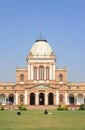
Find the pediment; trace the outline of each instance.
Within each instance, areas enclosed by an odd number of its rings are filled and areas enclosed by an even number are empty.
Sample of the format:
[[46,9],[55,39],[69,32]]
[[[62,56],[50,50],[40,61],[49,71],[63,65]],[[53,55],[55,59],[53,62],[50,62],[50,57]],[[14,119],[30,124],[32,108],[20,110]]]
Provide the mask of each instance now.
[[47,89],[49,87],[47,86],[42,84],[37,86],[34,88],[43,89]]
[[34,88],[39,89],[48,89],[49,88],[53,89],[55,88],[48,85],[42,84],[38,84],[38,85],[30,87],[30,89]]

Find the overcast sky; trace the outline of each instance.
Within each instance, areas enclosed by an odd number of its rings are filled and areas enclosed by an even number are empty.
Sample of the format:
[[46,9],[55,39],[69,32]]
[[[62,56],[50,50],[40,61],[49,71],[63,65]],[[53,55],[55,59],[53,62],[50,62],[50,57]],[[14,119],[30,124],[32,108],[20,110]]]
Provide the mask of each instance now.
[[16,67],[18,66],[21,68],[26,68],[26,56],[28,55],[31,48],[35,41],[36,40],[40,38],[40,32],[42,32],[43,37],[46,39],[52,48],[57,58],[56,66],[60,68],[62,68],[66,65],[68,71],[67,72],[68,81],[77,82],[85,82],[85,0],[0,0],[0,82],[15,82],[16,80]]

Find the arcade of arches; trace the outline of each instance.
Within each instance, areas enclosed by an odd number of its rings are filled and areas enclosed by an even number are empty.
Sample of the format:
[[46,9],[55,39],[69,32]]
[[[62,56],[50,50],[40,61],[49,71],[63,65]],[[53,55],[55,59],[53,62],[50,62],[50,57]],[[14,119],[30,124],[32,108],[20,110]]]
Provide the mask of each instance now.
[[[17,105],[19,102],[19,104],[23,104],[28,103],[25,105],[53,105],[64,104],[64,100],[66,100],[66,92],[65,95],[61,94],[59,94],[59,98],[57,98],[58,96],[51,92],[47,94],[45,93],[47,92],[39,92],[39,94],[32,92],[28,95],[27,101],[25,103],[25,97],[27,97],[23,94],[22,93],[19,97],[19,99],[17,99],[18,101],[16,102],[16,98],[17,96],[13,94],[11,94],[7,97],[6,98],[5,94],[1,94],[0,97],[0,104],[7,105],[13,105],[11,104]],[[76,105],[84,104],[85,102],[85,98],[82,94],[78,94],[77,97],[73,94],[69,94],[68,96],[67,94],[67,101],[65,101],[67,104],[68,105],[72,104],[73,106],[73,104]]]

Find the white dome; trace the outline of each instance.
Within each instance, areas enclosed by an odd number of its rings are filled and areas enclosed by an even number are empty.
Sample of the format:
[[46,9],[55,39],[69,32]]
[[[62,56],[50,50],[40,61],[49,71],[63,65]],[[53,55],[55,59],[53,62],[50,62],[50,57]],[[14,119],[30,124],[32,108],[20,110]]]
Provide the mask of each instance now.
[[51,55],[53,51],[52,50],[52,49],[46,40],[39,40],[35,41],[34,45],[32,47],[30,53],[31,51],[32,55]]

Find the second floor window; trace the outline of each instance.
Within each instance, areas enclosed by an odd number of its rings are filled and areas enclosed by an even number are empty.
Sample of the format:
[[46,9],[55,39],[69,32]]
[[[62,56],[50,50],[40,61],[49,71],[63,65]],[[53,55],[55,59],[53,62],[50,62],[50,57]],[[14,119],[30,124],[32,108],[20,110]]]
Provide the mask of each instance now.
[[22,73],[20,76],[20,81],[24,81],[24,75]]
[[49,68],[47,66],[46,71],[46,80],[49,80]]
[[44,68],[45,67],[41,66],[39,68],[39,79],[42,80],[44,79]]
[[63,79],[63,75],[61,73],[59,76],[59,81],[61,81],[62,83]]
[[37,80],[37,68],[35,66],[33,72],[34,80]]

